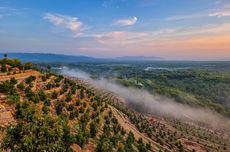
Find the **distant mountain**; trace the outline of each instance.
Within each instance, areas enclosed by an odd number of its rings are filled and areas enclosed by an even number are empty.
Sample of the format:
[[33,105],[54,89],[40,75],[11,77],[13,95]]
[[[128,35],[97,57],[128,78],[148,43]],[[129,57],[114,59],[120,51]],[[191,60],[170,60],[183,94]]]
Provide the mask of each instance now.
[[[67,63],[74,62],[89,62],[102,60],[102,59],[90,57],[84,56],[73,56],[69,55],[55,54],[35,53],[7,53],[9,58],[18,58],[25,62],[43,62],[47,63],[54,62],[69,62]],[[3,53],[0,53],[0,56],[3,56]]]
[[[40,53],[7,53],[9,58],[18,58],[22,60],[24,62],[44,63],[59,62],[65,63],[82,62],[93,62],[110,61],[114,62],[125,61],[147,61],[158,60],[162,60],[162,58],[158,57],[154,57],[136,56],[126,56],[114,58],[97,58],[85,56],[75,56],[59,54]],[[3,57],[3,54],[5,53],[0,53],[0,57]]]
[[115,58],[118,60],[133,61],[146,61],[157,60],[161,60],[163,59],[159,57],[155,57],[151,56],[149,57],[143,56],[125,56],[121,57],[119,57]]

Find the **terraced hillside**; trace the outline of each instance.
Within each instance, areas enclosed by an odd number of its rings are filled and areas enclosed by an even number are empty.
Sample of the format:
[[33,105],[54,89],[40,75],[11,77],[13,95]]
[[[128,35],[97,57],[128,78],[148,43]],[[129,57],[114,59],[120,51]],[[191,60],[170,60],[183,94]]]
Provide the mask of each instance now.
[[4,151],[94,151],[102,152],[113,151],[126,151],[130,152],[135,151],[145,152],[150,151],[187,151],[230,151],[230,141],[229,136],[226,132],[216,131],[185,123],[175,120],[141,114],[126,106],[126,101],[109,92],[82,80],[78,79],[65,77],[50,73],[49,68],[41,72],[32,68],[31,63],[23,64],[17,60],[17,64],[11,60],[6,58],[1,61],[0,90],[0,123],[1,127],[0,132],[0,137],[1,149]]

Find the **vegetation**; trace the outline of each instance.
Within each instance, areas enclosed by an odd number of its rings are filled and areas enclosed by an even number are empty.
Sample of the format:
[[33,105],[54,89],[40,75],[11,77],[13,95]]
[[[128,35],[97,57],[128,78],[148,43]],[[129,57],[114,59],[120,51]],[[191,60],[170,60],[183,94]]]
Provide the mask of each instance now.
[[199,107],[203,107],[215,110],[215,111],[228,117],[230,117],[230,109],[228,101],[230,97],[230,73],[229,62],[165,62],[159,62],[139,62],[135,63],[131,62],[125,63],[83,63],[79,64],[69,65],[71,67],[80,69],[89,73],[93,76],[91,77],[99,78],[102,76],[112,80],[126,87],[132,87],[137,88],[144,89],[153,94],[158,94],[166,96],[173,99],[178,102],[183,104],[187,104],[191,106]]
[[[149,117],[135,111],[118,101],[116,97],[112,94],[103,90],[97,89],[79,80],[71,79],[51,73],[51,67],[47,66],[45,71],[37,71],[27,76],[19,77],[19,73],[27,72],[32,66],[29,62],[25,69],[25,64],[19,64],[23,67],[14,74],[11,72],[9,79],[0,82],[0,93],[7,96],[5,105],[10,108],[16,123],[10,123],[3,127],[1,125],[0,132],[4,138],[0,140],[0,144],[1,150],[18,151],[71,151],[75,148],[76,144],[87,151],[88,149],[100,152],[116,151],[121,152],[133,152],[137,151],[141,152],[156,151],[168,151],[169,149],[173,151],[193,151],[196,149],[189,149],[186,142],[192,141],[192,144],[196,144],[207,151],[228,151],[230,147],[229,140],[222,132],[216,132],[199,127],[194,126],[171,119],[166,118],[162,121],[156,117],[154,122]],[[1,75],[5,76],[8,70],[13,67],[11,63],[13,59],[9,59],[6,55],[0,62],[6,65],[7,70]],[[117,77],[117,81],[122,83],[131,79],[124,79]],[[135,86],[137,83],[130,83],[130,86]],[[140,134],[142,138],[136,138]],[[124,124],[119,122],[124,120]],[[119,111],[116,114],[115,110]],[[129,124],[133,125],[130,128]]]
[[8,129],[6,137],[4,138],[3,145],[2,144],[4,150],[10,149],[13,151],[69,151],[70,149],[70,145],[68,144],[64,144],[70,142],[64,137],[66,136],[65,131],[69,128],[64,124],[67,123],[60,119],[56,120],[52,118],[48,115],[40,113],[37,111],[35,106],[31,106],[30,103],[26,102],[21,102],[23,103],[19,103],[16,107],[16,112],[17,124],[16,126],[12,126]]

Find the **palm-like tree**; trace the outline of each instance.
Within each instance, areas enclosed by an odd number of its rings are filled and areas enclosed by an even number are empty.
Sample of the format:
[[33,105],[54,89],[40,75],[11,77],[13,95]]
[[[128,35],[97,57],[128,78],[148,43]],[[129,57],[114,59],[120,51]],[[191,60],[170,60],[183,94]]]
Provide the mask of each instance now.
[[5,57],[3,58],[7,58],[8,55],[6,54],[2,55]]

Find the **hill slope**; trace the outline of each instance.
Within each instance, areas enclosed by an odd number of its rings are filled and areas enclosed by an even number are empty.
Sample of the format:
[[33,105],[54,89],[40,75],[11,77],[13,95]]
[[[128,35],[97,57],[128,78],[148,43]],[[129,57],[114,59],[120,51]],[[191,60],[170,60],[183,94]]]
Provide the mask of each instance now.
[[[215,131],[175,120],[144,115],[133,110],[125,105],[125,101],[109,92],[80,79],[65,77],[53,74],[48,71],[44,73],[31,69],[12,71],[12,65],[7,64],[6,72],[0,73],[0,103],[1,107],[0,116],[1,133],[0,140],[2,150],[21,151],[99,151],[105,152],[110,151],[138,151],[142,152],[153,151],[205,151],[228,151],[230,147],[229,135],[225,132]],[[3,65],[6,60],[1,61],[1,67],[5,67]],[[18,65],[17,66],[25,68],[25,65]]]

